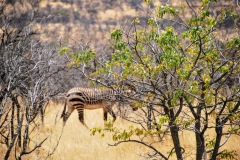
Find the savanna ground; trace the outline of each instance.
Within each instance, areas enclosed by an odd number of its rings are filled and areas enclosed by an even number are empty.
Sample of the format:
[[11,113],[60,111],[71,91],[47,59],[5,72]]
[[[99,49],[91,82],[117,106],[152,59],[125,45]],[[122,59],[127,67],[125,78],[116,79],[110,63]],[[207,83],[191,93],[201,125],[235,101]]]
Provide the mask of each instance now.
[[[59,143],[58,147],[53,155],[50,159],[59,159],[63,160],[78,159],[92,159],[96,160],[115,159],[139,159],[138,155],[142,153],[143,150],[147,149],[141,146],[134,144],[130,144],[130,143],[117,146],[118,147],[111,147],[107,144],[113,144],[113,142],[110,135],[106,134],[103,138],[101,135],[97,135],[93,136],[89,130],[78,121],[78,115],[75,110],[68,120],[63,130],[62,136]],[[56,144],[59,137],[61,133],[62,127],[62,119],[60,119],[60,115],[62,111],[62,104],[56,105],[52,104],[49,108],[47,112],[46,119],[44,129],[46,134],[44,135],[50,134],[50,140],[44,144],[43,148],[48,149],[53,148]],[[85,110],[85,121],[89,128],[92,128],[98,126],[103,126],[104,123],[103,118],[103,112],[100,108],[96,110]],[[130,123],[118,118],[114,124],[123,128],[129,127]]]
[[[37,141],[48,137],[40,149],[38,149],[33,153],[22,158],[25,159],[44,159],[55,149],[54,153],[46,159],[59,160],[73,160],[77,159],[96,160],[121,160],[125,159],[130,160],[140,160],[147,159],[145,156],[150,149],[140,144],[132,143],[123,143],[117,146],[109,146],[109,144],[115,144],[110,133],[105,133],[103,138],[99,133],[93,136],[90,130],[88,129],[79,122],[77,113],[75,110],[68,120],[65,127],[62,129],[62,120],[60,117],[63,108],[63,104],[50,102],[46,109],[45,117],[43,126],[33,131],[31,135]],[[85,110],[85,121],[89,128],[98,127],[103,127],[104,125],[102,109],[98,109],[94,110]],[[186,147],[186,154],[184,155],[184,159],[194,159],[194,154],[195,150],[194,146],[195,140],[194,133],[186,133],[180,135],[182,145]],[[237,136],[232,136],[222,149],[235,150],[240,156],[240,138]],[[162,142],[155,144],[159,150],[165,153],[171,149],[172,145],[172,141],[170,137],[166,137]],[[121,129],[127,129],[134,124],[118,117],[113,125]],[[6,152],[6,148],[2,144],[0,151],[0,159],[3,159],[4,153]],[[146,141],[154,143],[157,139],[153,137],[148,137]],[[13,150],[10,159],[15,159]],[[40,116],[36,122],[40,124]],[[134,113],[130,113],[129,116],[135,116]],[[208,134],[213,136],[214,131]],[[170,159],[177,159],[174,157],[170,157]],[[237,159],[240,159],[239,155]]]
[[[64,127],[63,133],[58,147],[53,155],[50,159],[59,159],[64,160],[77,159],[100,160],[124,160],[122,159],[135,160],[146,159],[144,155],[150,150],[146,147],[142,145],[134,143],[124,143],[117,146],[110,146],[107,144],[114,144],[112,137],[108,132],[103,138],[101,135],[97,134],[95,136],[91,135],[91,132],[78,121],[78,116],[75,110]],[[60,115],[62,111],[62,105],[60,104],[56,105],[52,104],[49,108],[47,112],[44,130],[46,134],[43,136],[50,136],[48,141],[44,145],[45,152],[48,148],[52,148],[56,144],[62,129],[62,120],[60,119]],[[103,117],[103,113],[101,109],[96,110],[85,110],[85,114],[86,122],[89,127],[90,128],[104,125]],[[186,146],[188,154],[185,155],[185,159],[194,159],[194,156],[190,156],[195,152],[194,144],[195,138],[193,133],[186,133],[180,135],[183,146]],[[225,149],[238,151],[236,152],[240,155],[240,138],[237,136],[232,136],[224,147]],[[169,136],[160,143],[156,143],[157,148],[165,153],[171,149],[172,145],[172,141]],[[118,117],[114,124],[114,125],[122,129],[127,129],[134,124]],[[152,137],[146,138],[150,142],[154,143],[156,139]],[[214,134],[214,130],[213,132],[208,134],[210,135]],[[135,116],[132,112],[130,116]],[[169,159],[176,159],[173,157]]]
[[[104,137],[98,134],[92,136],[90,130],[83,126],[78,120],[77,111],[73,112],[62,132],[62,120],[60,117],[64,104],[50,103],[46,110],[44,125],[32,132],[32,137],[37,141],[43,140],[44,138],[48,137],[41,147],[31,154],[23,157],[23,159],[45,159],[47,155],[56,149],[54,153],[47,159],[60,160],[73,160],[77,159],[98,160],[120,160],[124,159],[131,160],[137,160],[146,159],[145,156],[150,149],[139,144],[133,143],[125,143],[112,147],[107,144],[114,144],[112,137],[109,133],[105,133]],[[128,14],[125,16],[133,16],[137,15],[136,11],[127,5],[123,5],[123,7],[118,9],[110,7],[106,9],[102,9],[95,5],[96,11],[98,12],[92,12],[85,7],[79,8],[75,5],[69,5],[59,2],[42,1],[41,5],[39,6],[45,9],[50,5],[52,7],[48,12],[65,17],[69,17],[70,21],[67,23],[60,21],[56,23],[45,23],[42,31],[47,35],[44,40],[53,39],[57,40],[58,44],[60,40],[67,41],[68,37],[74,39],[83,39],[86,37],[92,37],[89,35],[94,35],[94,38],[103,38],[102,33],[100,36],[98,31],[106,33],[110,28],[114,28],[118,21],[123,21],[125,18],[115,18],[123,14]],[[195,134],[185,132],[180,135],[182,145],[187,149],[183,159],[194,159],[195,150],[194,146],[195,140]],[[101,126],[103,127],[103,114],[101,109],[96,110],[86,110],[84,115],[86,123],[90,128]],[[233,135],[222,149],[235,150],[240,156],[240,137]],[[173,148],[171,137],[167,137],[160,143],[155,144],[161,152],[165,153]],[[119,128],[126,129],[133,124],[119,117],[113,125]],[[0,144],[0,159],[3,159],[4,155],[6,152],[6,146]],[[72,13],[79,13],[80,16],[85,16],[86,22],[82,19],[78,20],[73,18]],[[156,139],[148,136],[147,141],[154,143]],[[15,159],[13,150],[9,159]],[[41,124],[40,116],[35,122]],[[85,32],[86,27],[94,32]],[[93,18],[102,24],[97,23],[93,22]],[[53,31],[56,35],[54,36],[49,36]],[[213,130],[209,135],[213,135],[215,130]],[[176,159],[174,156],[169,159]],[[89,27],[92,22],[94,24]],[[74,4],[79,2],[75,1]],[[237,159],[240,159],[239,155]],[[112,23],[117,20],[117,22]]]

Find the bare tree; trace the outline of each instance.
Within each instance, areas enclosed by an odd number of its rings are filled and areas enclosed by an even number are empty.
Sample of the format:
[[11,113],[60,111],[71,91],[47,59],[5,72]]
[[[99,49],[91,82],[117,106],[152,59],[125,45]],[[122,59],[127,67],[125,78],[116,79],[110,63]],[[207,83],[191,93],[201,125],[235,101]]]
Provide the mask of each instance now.
[[[37,3],[30,1],[19,2],[11,1],[12,2],[4,1],[3,0],[0,15],[1,32],[0,53],[0,76],[1,74],[0,83],[1,87],[0,94],[0,100],[1,104],[0,109],[0,136],[1,143],[6,144],[7,150],[4,158],[8,160],[13,148],[17,149],[17,145],[20,149],[20,152],[15,152],[16,159],[22,159],[22,155],[30,154],[42,145],[46,141],[47,137],[43,139],[37,140],[32,138],[31,133],[39,128],[42,124],[44,120],[44,108],[45,104],[50,98],[59,93],[60,90],[53,85],[55,85],[54,81],[60,72],[65,67],[60,67],[58,58],[57,51],[45,43],[41,42],[34,26],[36,17]],[[32,148],[28,148],[31,143],[35,144]]]

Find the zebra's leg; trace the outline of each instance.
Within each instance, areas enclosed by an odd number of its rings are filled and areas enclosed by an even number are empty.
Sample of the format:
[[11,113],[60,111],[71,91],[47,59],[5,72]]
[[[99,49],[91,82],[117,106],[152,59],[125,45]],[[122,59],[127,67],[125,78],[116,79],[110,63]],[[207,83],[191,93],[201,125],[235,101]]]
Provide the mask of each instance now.
[[[106,126],[107,116],[108,112],[113,118],[113,122],[116,120],[116,116],[114,112],[110,109],[110,110],[105,108],[103,109],[104,117],[104,126]],[[112,123],[112,124],[113,124],[114,123]]]
[[113,121],[114,123],[116,119],[116,115],[112,109],[112,108],[116,103],[118,106],[118,103],[114,102],[112,102],[109,107],[109,111],[110,115],[113,117]]
[[104,110],[104,119],[106,122],[107,118],[107,113],[109,113],[113,118],[113,123],[116,119],[116,115],[113,111],[112,108],[113,104],[111,102],[110,104],[106,104]]
[[79,119],[82,124],[87,127],[86,123],[85,125],[84,116],[84,105],[78,105],[76,108],[78,112]]
[[104,116],[103,114],[104,118],[104,121],[107,121],[108,113],[108,111],[104,110],[103,112]]
[[65,125],[67,120],[70,116],[74,109],[74,107],[68,103],[65,105],[67,105],[67,109],[66,113],[62,113],[63,121],[63,125]]
[[113,117],[113,121],[114,123],[116,119],[116,115],[111,108],[110,108],[108,112],[109,112],[109,114]]
[[61,115],[61,117],[62,119],[65,115],[67,103],[67,99],[65,98],[64,104],[64,108]]

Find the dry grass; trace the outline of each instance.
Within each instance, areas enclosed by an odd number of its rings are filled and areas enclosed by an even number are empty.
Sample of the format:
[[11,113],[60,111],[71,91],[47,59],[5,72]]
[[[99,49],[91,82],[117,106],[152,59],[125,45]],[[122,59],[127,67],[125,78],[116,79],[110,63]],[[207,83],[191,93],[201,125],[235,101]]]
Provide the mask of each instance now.
[[[92,136],[90,131],[85,127],[78,121],[77,112],[75,111],[70,117],[67,122],[66,126],[64,128],[63,133],[58,146],[54,154],[49,159],[68,160],[75,159],[102,160],[106,160],[110,159],[113,160],[132,159],[130,160],[138,159],[142,158],[138,156],[144,151],[147,151],[147,148],[139,145],[130,143],[122,144],[116,147],[109,147],[107,143],[113,144],[112,140],[111,135],[106,134],[104,138],[99,135]],[[62,125],[62,121],[59,117],[62,110],[61,104],[56,106],[51,106],[46,116],[45,126],[44,128],[45,132],[45,136],[50,135],[49,140],[43,145],[44,151],[51,151],[57,143],[57,141],[61,133]],[[103,126],[104,123],[103,118],[103,113],[101,109],[96,109],[98,110],[85,111],[85,117],[87,125],[91,128],[97,126]],[[121,119],[117,119],[114,125],[123,128],[125,128],[131,124]],[[55,126],[55,120],[57,114],[57,122]]]
[[[106,134],[104,138],[99,135],[92,136],[89,130],[85,127],[78,121],[77,112],[75,111],[68,120],[63,132],[60,142],[54,154],[50,159],[59,159],[63,160],[80,159],[97,160],[95,159],[104,160],[116,160],[129,159],[133,160],[146,159],[140,156],[147,153],[149,149],[139,144],[133,143],[127,143],[121,144],[115,147],[108,146],[108,144],[113,144],[112,137],[110,134]],[[44,130],[45,130],[45,136],[50,135],[49,140],[43,145],[44,151],[51,151],[56,144],[61,132],[62,125],[62,121],[59,117],[62,110],[62,105],[51,105],[47,113]],[[195,149],[195,135],[190,132],[180,133],[181,142],[186,150],[185,159],[194,159]],[[90,128],[98,126],[103,126],[103,113],[101,109],[97,110],[86,110],[85,115],[86,122],[89,127]],[[240,154],[240,138],[236,136],[232,136],[229,141],[222,149],[235,150]],[[171,150],[172,146],[172,141],[170,137],[166,137],[161,143],[156,143],[156,147],[164,154]],[[114,126],[124,129],[126,129],[133,124],[122,119],[118,118],[114,124]],[[210,136],[214,135],[214,129],[208,133],[210,139]],[[153,138],[149,138],[148,141],[153,142],[156,140]],[[57,123],[55,125],[55,119],[57,119]],[[172,159],[176,159],[173,156]]]
[[[124,143],[114,147],[111,147],[107,144],[113,144],[112,137],[110,134],[106,133],[104,137],[102,137],[99,135],[92,136],[90,131],[85,127],[78,121],[77,113],[75,110],[67,122],[62,132],[62,123],[62,119],[60,119],[60,115],[62,111],[63,105],[61,104],[50,103],[46,111],[45,120],[44,126],[43,126],[38,130],[36,129],[32,134],[32,139],[39,142],[46,137],[48,137],[47,141],[43,144],[41,149],[36,150],[33,154],[22,157],[25,159],[45,159],[46,155],[52,152],[54,148],[58,145],[53,155],[47,159],[60,160],[73,160],[77,159],[98,160],[119,160],[126,159],[137,160],[146,159],[142,156],[151,150],[139,144],[133,143]],[[186,150],[184,155],[184,159],[194,159],[195,149],[195,137],[193,133],[189,132],[180,133],[181,144]],[[99,126],[103,126],[103,113],[101,109],[95,110],[86,110],[85,115],[86,122],[89,127],[90,128]],[[240,138],[236,136],[232,136],[224,147],[229,150],[236,150],[239,155],[240,153]],[[161,143],[156,143],[155,147],[159,149],[162,153],[167,154],[167,151],[170,151],[172,147],[172,142],[171,138],[167,136]],[[118,118],[113,125],[119,128],[126,129],[132,124],[122,119]],[[7,148],[2,145],[0,148],[0,158],[2,160]],[[150,137],[146,140],[149,142],[155,142],[156,139]],[[209,136],[214,135],[214,131],[213,130],[209,132]],[[14,159],[14,150],[13,152],[10,159]],[[175,157],[171,157],[171,159],[176,159]],[[61,133],[63,134],[60,139]],[[58,143],[59,138],[60,138],[59,144]],[[31,148],[33,144],[32,142]]]

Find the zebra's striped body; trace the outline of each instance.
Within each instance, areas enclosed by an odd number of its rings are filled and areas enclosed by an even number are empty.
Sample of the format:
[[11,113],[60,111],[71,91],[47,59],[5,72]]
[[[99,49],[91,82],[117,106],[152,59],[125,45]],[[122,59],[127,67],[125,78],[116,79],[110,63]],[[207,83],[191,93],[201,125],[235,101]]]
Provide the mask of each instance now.
[[[64,109],[62,114],[63,120],[64,125],[71,114],[74,110],[75,109],[77,109],[79,117],[80,122],[85,125],[84,118],[84,109],[94,109],[103,108],[104,115],[104,119],[106,122],[107,118],[107,112],[108,114],[109,112],[115,122],[116,116],[112,110],[112,107],[119,101],[120,95],[120,94],[127,93],[130,91],[124,91],[121,93],[121,91],[117,91],[110,89],[89,88],[76,87],[71,89],[67,92],[65,99],[65,104]],[[66,112],[66,108],[67,106],[67,110]]]

